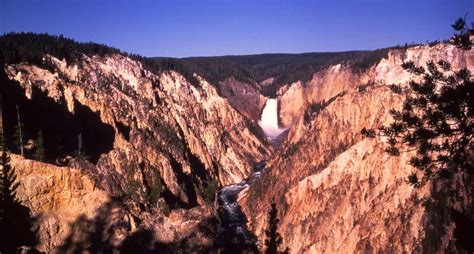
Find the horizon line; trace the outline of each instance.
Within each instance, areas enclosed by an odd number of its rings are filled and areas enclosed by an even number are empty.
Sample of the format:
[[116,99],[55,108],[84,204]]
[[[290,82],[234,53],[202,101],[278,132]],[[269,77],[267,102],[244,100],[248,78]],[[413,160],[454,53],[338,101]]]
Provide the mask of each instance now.
[[109,44],[101,42],[90,40],[80,40],[67,36],[63,34],[53,34],[45,32],[17,31],[10,31],[8,32],[4,32],[0,37],[10,34],[27,34],[29,33],[39,35],[44,35],[56,37],[61,37],[72,40],[78,43],[94,43],[104,45],[108,47],[117,49],[126,54],[131,55],[137,55],[148,58],[175,59],[207,58],[230,57],[262,56],[265,55],[293,55],[316,54],[323,54],[355,52],[367,52],[388,49],[394,49],[406,46],[410,47],[423,45],[427,45],[434,42],[441,43],[449,41],[449,39],[439,39],[431,41],[421,42],[406,42],[402,44],[398,43],[394,45],[369,49],[352,49],[342,50],[320,51],[289,52],[271,52],[253,53],[233,54],[211,55],[202,55],[180,56],[147,56],[140,54],[124,50],[119,47]]

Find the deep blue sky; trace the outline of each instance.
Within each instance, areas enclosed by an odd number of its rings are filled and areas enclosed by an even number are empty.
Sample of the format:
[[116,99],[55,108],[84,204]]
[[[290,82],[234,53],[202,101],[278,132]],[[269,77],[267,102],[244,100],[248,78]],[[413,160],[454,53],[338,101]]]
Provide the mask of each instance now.
[[372,49],[410,42],[424,42],[428,40],[447,39],[452,33],[450,26],[456,18],[470,12],[468,20],[474,20],[474,0],[296,0],[154,0],[4,0],[0,0],[0,33],[18,31],[46,32],[52,34],[62,34],[80,41],[94,41],[117,47],[123,50],[149,56],[173,56],[177,57],[211,55],[246,54],[276,52],[294,52],[337,51],[360,49]]

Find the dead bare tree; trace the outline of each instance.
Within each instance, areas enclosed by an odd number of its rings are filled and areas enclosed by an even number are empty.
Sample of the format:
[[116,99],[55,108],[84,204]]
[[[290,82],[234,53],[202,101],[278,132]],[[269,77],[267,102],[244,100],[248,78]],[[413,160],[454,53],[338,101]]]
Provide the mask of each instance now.
[[19,136],[19,140],[21,156],[24,156],[23,139],[23,135],[22,132],[21,123],[20,114],[18,105],[16,105],[17,114],[18,124]]

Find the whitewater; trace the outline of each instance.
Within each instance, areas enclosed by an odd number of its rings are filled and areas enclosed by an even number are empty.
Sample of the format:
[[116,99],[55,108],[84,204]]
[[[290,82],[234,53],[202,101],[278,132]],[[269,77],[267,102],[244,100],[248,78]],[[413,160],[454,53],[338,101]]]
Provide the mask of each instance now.
[[280,128],[278,122],[278,103],[277,99],[271,98],[269,98],[266,102],[266,104],[262,112],[260,120],[258,121],[258,125],[261,127],[268,139],[274,139],[287,130],[284,128]]

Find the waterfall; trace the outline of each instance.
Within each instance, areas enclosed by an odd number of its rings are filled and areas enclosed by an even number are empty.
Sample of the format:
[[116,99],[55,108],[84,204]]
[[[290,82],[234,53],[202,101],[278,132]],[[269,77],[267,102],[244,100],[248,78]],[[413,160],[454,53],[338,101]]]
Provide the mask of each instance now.
[[283,128],[279,128],[278,121],[278,103],[277,99],[276,99],[271,98],[267,99],[266,104],[263,110],[261,115],[261,119],[257,122],[262,129],[267,137],[271,139],[275,139],[277,137],[287,129]]

